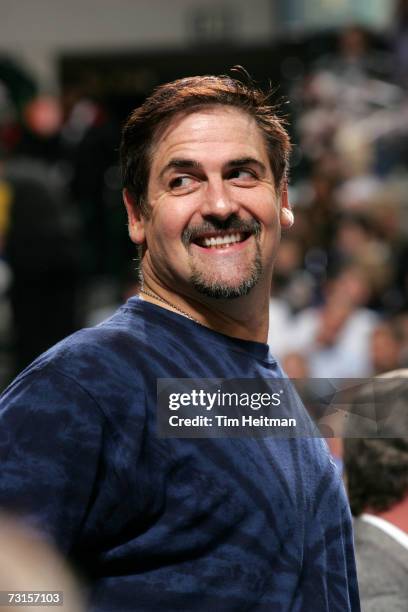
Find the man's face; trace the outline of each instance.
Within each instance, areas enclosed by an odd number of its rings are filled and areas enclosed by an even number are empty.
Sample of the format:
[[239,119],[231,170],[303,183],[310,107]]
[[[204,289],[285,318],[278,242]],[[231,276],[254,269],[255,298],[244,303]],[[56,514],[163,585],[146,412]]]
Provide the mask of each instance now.
[[197,291],[210,297],[238,297],[249,292],[251,288],[261,281],[269,288],[273,261],[280,236],[279,204],[264,138],[254,119],[246,113],[233,107],[219,106],[207,108],[187,115],[180,113],[158,134],[152,148],[150,173],[147,196],[150,212],[149,217],[139,219],[131,230],[132,239],[139,244],[145,242],[144,273],[176,292],[191,294]]

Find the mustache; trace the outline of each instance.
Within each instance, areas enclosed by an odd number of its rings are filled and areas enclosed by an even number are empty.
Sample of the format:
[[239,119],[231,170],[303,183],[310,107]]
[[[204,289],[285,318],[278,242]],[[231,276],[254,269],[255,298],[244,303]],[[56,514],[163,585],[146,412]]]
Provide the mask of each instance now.
[[191,226],[185,229],[182,234],[182,243],[186,246],[204,234],[213,232],[214,231],[235,231],[245,233],[254,234],[256,238],[261,233],[261,226],[258,220],[253,219],[245,221],[241,219],[236,215],[234,214],[224,220],[220,220],[215,218],[206,221],[199,225]]

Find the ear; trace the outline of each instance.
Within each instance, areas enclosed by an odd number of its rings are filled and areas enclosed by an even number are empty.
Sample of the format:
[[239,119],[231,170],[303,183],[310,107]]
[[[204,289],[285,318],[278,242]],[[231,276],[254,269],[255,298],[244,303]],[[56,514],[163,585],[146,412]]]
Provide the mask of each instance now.
[[123,189],[123,198],[128,217],[128,229],[131,240],[136,244],[140,245],[145,242],[145,229],[144,225],[145,221],[139,207],[135,201],[134,197],[130,193],[128,189]]
[[281,227],[287,229],[293,225],[294,221],[294,216],[289,202],[288,195],[288,191],[287,182],[285,181],[282,187],[280,199],[280,219]]

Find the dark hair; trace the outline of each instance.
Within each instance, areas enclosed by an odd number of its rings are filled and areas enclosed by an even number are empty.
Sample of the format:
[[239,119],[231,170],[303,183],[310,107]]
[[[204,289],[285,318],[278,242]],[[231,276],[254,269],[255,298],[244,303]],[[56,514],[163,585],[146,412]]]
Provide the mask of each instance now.
[[146,213],[148,209],[146,195],[149,176],[151,147],[159,128],[167,124],[173,116],[181,112],[191,113],[199,110],[206,106],[225,105],[242,109],[255,119],[265,138],[270,162],[277,187],[279,190],[286,175],[290,148],[289,136],[284,126],[285,121],[276,115],[276,107],[269,104],[271,93],[265,93],[253,86],[227,76],[195,76],[174,81],[157,87],[141,106],[133,111],[124,125],[120,150],[123,184],[129,191],[141,211]]
[[[359,438],[352,438],[353,432],[350,428],[346,428],[344,443],[344,463],[350,504],[353,515],[357,516],[367,509],[382,511],[387,510],[400,501],[408,494],[408,383],[407,370],[398,370],[385,377],[378,377],[361,389],[355,397],[351,407],[362,416],[366,407],[367,415],[372,414],[374,404],[379,433],[382,437],[363,437],[365,433],[372,436],[372,423],[367,419],[363,420],[358,432]],[[363,431],[366,423],[367,432]],[[375,386],[373,394],[373,381]]]

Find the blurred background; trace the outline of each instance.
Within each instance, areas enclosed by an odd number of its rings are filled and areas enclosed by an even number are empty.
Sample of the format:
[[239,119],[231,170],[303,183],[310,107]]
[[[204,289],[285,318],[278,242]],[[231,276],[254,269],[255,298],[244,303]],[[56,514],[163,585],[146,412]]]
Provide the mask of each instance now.
[[98,323],[136,290],[135,253],[127,234],[117,157],[121,125],[129,112],[159,83],[194,74],[222,74],[240,63],[261,86],[276,86],[276,101],[284,100],[281,112],[288,117],[294,146],[291,163],[290,195],[297,222],[283,237],[271,295],[269,343],[291,377],[362,377],[408,365],[408,27],[408,1],[397,0],[71,0],[70,4],[59,0],[2,0],[0,27],[0,388],[42,351],[77,328]]

